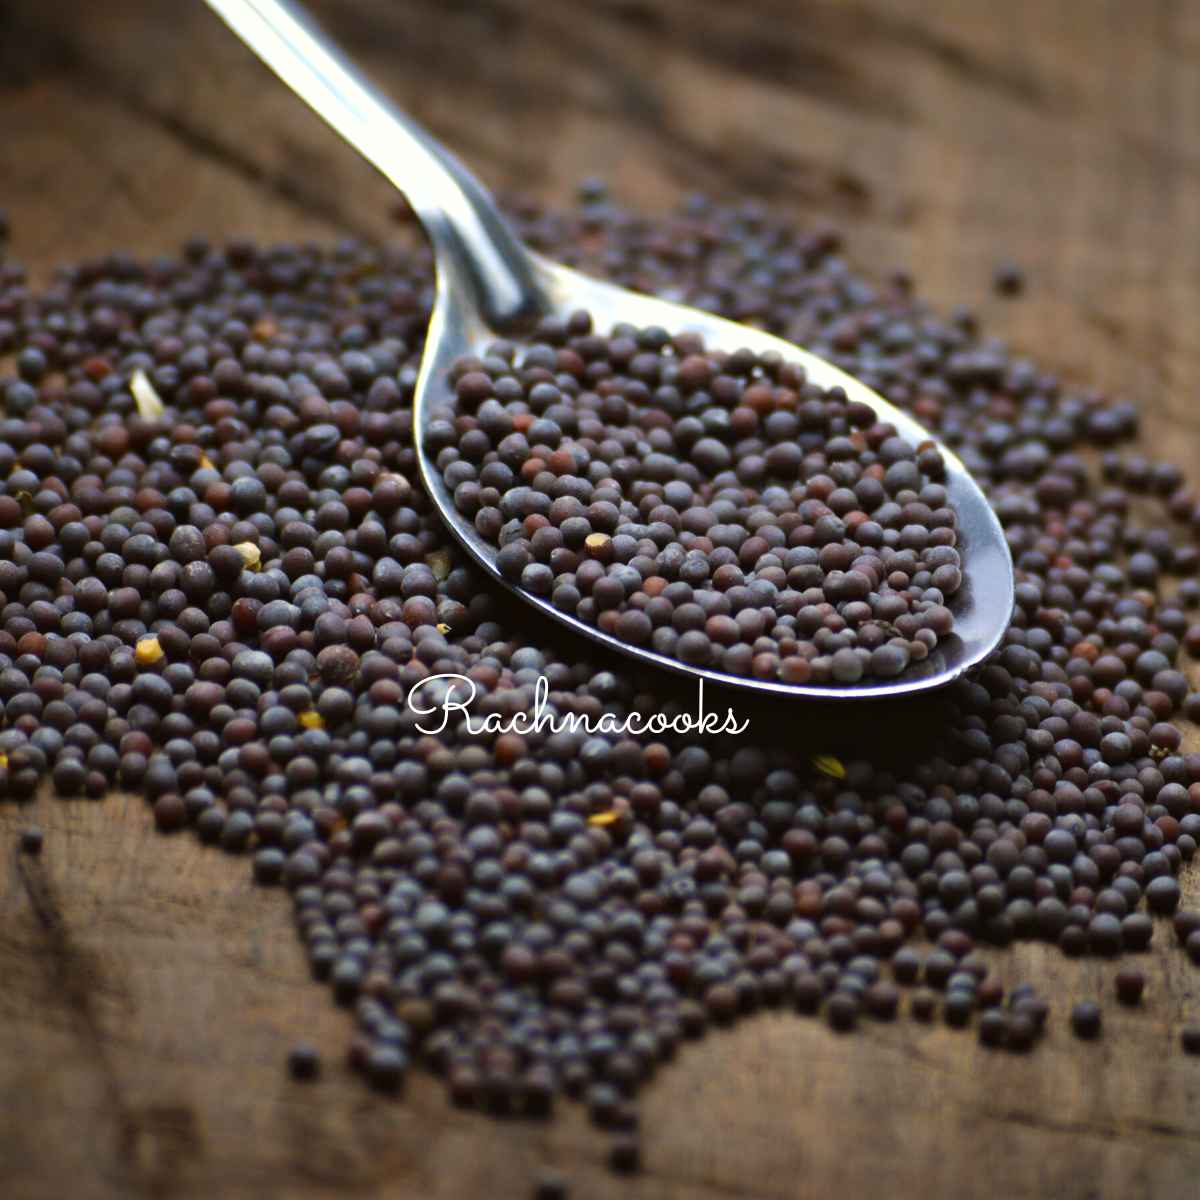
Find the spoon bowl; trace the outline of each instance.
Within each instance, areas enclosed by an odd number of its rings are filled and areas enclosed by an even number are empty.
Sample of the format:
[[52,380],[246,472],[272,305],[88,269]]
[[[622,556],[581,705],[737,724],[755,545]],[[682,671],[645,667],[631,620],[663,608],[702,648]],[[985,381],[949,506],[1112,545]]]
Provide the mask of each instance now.
[[[426,449],[425,431],[437,407],[455,402],[449,379],[451,366],[464,355],[480,355],[504,332],[489,327],[454,288],[440,284],[414,397],[414,437],[421,480],[456,539],[488,575],[551,619],[608,648],[675,673],[758,692],[826,699],[880,699],[941,687],[984,659],[997,645],[1010,619],[1014,584],[1011,559],[999,520],[961,461],[941,443],[948,503],[957,513],[958,548],[963,560],[964,582],[949,604],[956,620],[951,634],[941,640],[925,661],[912,664],[895,680],[833,685],[802,685],[738,676],[691,665],[626,642],[556,608],[548,599],[533,595],[502,576],[495,563],[496,550],[455,507],[452,493]],[[773,352],[804,367],[809,379],[824,389],[840,385],[851,399],[869,404],[881,421],[891,422],[905,441],[914,446],[932,437],[919,423],[833,364],[768,333],[676,303],[648,296],[596,279],[530,252],[544,304],[537,313],[565,316],[582,308],[591,314],[598,331],[622,322],[700,335],[707,350]]]
[[[486,190],[455,157],[361,77],[295,3],[285,0],[206,0],[240,38],[406,196],[434,245],[438,288],[414,396],[414,440],[422,482],[447,527],[483,571],[550,619],[611,650],[674,673],[756,692],[834,700],[896,697],[943,686],[981,661],[1000,643],[1010,619],[1014,593],[1013,565],[1002,527],[981,490],[960,460],[917,422],[831,362],[767,333],[682,305],[630,291],[550,261],[521,243]],[[809,380],[825,389],[840,385],[852,401],[865,403],[912,446],[933,440],[943,457],[948,504],[955,510],[964,581],[950,603],[955,625],[924,661],[909,666],[898,679],[834,685],[803,685],[739,676],[692,665],[625,642],[567,613],[505,579],[495,564],[497,550],[458,511],[439,470],[426,451],[425,434],[433,412],[455,400],[449,382],[451,366],[465,355],[482,355],[491,342],[514,335],[540,316],[565,316],[581,309],[590,313],[598,331],[623,323],[699,335],[708,351],[771,353],[803,367]]]

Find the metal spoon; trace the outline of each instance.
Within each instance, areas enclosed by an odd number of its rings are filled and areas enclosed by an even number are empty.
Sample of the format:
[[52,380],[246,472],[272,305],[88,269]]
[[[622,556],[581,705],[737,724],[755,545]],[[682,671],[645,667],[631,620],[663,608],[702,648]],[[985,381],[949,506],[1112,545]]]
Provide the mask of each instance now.
[[810,380],[825,388],[840,384],[851,398],[868,404],[913,446],[932,437],[919,424],[834,365],[776,337],[685,306],[642,295],[588,277],[534,253],[515,236],[486,190],[458,160],[363,78],[297,4],[284,0],[205,0],[269,67],[405,195],[432,241],[437,269],[437,292],[414,399],[414,438],[422,481],[448,527],[482,569],[549,618],[610,649],[679,674],[758,692],[828,699],[893,697],[943,686],[983,659],[1001,640],[1011,615],[1014,585],[1011,558],[1001,526],[986,499],[959,459],[943,446],[949,502],[956,512],[964,581],[953,601],[954,629],[922,663],[912,665],[899,679],[834,686],[806,686],[734,676],[695,666],[626,643],[556,609],[551,603],[512,586],[495,568],[495,549],[458,513],[440,473],[425,452],[423,434],[434,406],[449,398],[448,368],[464,354],[481,354],[487,345],[540,315],[587,309],[602,332],[619,322],[699,333],[708,349],[770,351],[803,365]]

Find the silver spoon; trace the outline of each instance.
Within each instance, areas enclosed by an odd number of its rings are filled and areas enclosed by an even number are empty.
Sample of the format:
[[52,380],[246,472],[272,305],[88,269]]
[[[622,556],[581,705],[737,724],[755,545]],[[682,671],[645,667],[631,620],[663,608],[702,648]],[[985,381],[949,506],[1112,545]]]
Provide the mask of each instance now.
[[679,674],[758,692],[828,699],[893,697],[943,686],[983,659],[1001,641],[1012,611],[1014,583],[1010,553],[998,519],[960,460],[942,445],[949,503],[956,510],[964,580],[952,603],[955,627],[923,663],[914,664],[897,680],[834,686],[804,686],[740,677],[694,666],[621,641],[508,583],[495,566],[496,550],[459,514],[439,472],[425,453],[423,434],[434,406],[449,399],[448,370],[460,356],[482,353],[487,345],[537,316],[588,310],[601,332],[620,322],[700,334],[708,350],[774,352],[803,366],[809,379],[825,389],[839,384],[853,400],[864,402],[913,446],[932,437],[917,422],[831,363],[769,334],[685,306],[642,295],[583,275],[534,253],[515,236],[487,191],[453,155],[366,81],[296,3],[285,0],[205,0],[269,67],[404,194],[432,241],[437,269],[437,293],[414,397],[414,438],[422,481],[448,527],[482,569],[549,618],[610,649]]

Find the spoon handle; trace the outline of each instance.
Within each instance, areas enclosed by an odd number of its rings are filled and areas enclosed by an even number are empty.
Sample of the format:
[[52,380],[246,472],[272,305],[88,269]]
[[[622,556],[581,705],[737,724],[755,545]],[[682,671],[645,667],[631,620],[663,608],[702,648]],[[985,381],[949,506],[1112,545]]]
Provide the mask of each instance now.
[[488,192],[452,154],[366,80],[294,0],[204,0],[253,52],[404,194],[429,234],[437,257],[440,287],[473,300],[487,325],[498,329],[541,308],[542,298],[531,256],[501,215]]

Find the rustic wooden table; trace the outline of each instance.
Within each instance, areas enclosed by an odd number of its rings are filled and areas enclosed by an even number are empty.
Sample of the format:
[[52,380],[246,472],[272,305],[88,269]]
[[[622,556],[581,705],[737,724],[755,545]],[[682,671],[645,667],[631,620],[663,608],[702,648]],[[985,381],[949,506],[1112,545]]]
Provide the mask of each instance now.
[[[763,1017],[687,1050],[645,1095],[646,1167],[633,1181],[606,1172],[603,1143],[574,1111],[546,1126],[495,1122],[451,1110],[436,1082],[415,1078],[403,1102],[381,1102],[339,1065],[350,1023],[308,978],[283,895],[254,888],[245,862],[154,831],[140,800],[116,795],[99,804],[42,798],[29,808],[0,807],[0,1196],[10,1200],[68,1197],[524,1197],[540,1167],[564,1168],[576,1197],[1166,1197],[1200,1195],[1200,1062],[1176,1051],[1180,1021],[1200,1016],[1200,979],[1161,928],[1147,963],[1151,984],[1142,1010],[1107,1012],[1108,1037],[1078,1044],[1065,1029],[1070,1002],[1111,992],[1114,967],[1025,946],[996,960],[1003,976],[1040,981],[1055,997],[1050,1033],[1031,1057],[982,1051],[972,1036],[900,1022],[847,1039],[793,1016]],[[689,189],[759,197],[799,218],[836,217],[852,231],[851,256],[869,271],[910,268],[934,302],[976,304],[993,332],[1077,380],[1133,397],[1144,407],[1147,444],[1197,474],[1200,368],[1200,5],[1181,0],[1009,0],[860,0],[602,0],[323,0],[318,10],[341,39],[408,108],[466,156],[489,182],[563,201],[584,174],[607,176],[621,200],[655,210]],[[169,250],[193,230],[281,239],[387,236],[388,189],[258,66],[194,0],[10,0],[0,8],[0,202],[13,218],[16,253],[44,278],[52,264],[120,246],[147,253]],[[331,1066],[319,1087],[286,1080],[283,1056],[299,1036],[317,1041]],[[1028,296],[1014,303],[990,294],[992,266],[1003,256],[1028,269]],[[36,820],[48,831],[42,859],[16,858],[15,831]]]

